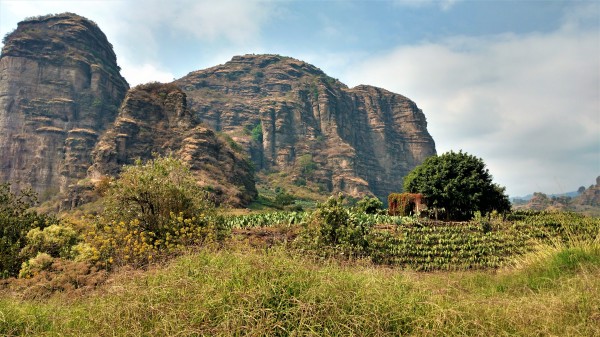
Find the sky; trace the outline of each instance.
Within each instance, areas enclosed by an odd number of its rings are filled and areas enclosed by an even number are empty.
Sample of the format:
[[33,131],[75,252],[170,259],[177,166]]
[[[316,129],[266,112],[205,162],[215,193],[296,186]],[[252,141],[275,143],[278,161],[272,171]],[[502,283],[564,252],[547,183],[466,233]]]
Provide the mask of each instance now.
[[53,13],[74,12],[96,22],[113,45],[123,75],[131,86],[152,81],[169,82],[190,72],[225,63],[235,55],[268,53],[288,56],[311,63],[350,87],[366,84],[384,88],[412,99],[426,115],[429,131],[435,141],[438,154],[461,150],[483,159],[497,184],[505,186],[510,197],[524,196],[533,192],[564,193],[592,185],[600,174],[600,2],[596,1],[404,0],[308,0],[86,0],[54,1],[0,0],[0,37],[10,32],[26,17]]

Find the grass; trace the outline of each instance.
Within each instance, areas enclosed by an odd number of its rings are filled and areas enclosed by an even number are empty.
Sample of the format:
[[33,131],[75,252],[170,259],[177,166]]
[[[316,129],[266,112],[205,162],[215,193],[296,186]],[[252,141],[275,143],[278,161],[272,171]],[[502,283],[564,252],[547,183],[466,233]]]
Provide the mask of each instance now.
[[73,298],[66,294],[58,294],[45,302],[17,300],[8,294],[0,296],[0,335],[11,336],[237,336],[399,336],[596,336],[600,335],[600,248],[597,242],[577,245],[548,245],[521,257],[510,267],[493,271],[472,271],[421,273],[375,266],[363,261],[341,263],[331,260],[314,260],[279,249],[255,250],[238,246],[227,250],[205,250],[180,257],[166,265],[144,272],[123,271],[114,275],[111,281],[88,296]]

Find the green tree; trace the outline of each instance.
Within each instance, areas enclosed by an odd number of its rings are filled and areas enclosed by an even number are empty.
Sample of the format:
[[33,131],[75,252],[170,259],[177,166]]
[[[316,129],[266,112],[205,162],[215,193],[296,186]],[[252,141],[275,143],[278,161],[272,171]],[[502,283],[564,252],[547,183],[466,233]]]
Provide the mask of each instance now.
[[445,212],[447,219],[463,220],[470,219],[477,210],[484,214],[494,211],[502,212],[510,210],[510,203],[503,187],[493,183],[492,178],[482,159],[466,153],[452,151],[438,156],[430,157],[417,167],[404,178],[404,188],[406,192],[421,193],[426,197],[427,204],[436,211],[441,211]]
[[376,214],[378,213],[382,210],[383,206],[383,202],[377,198],[373,197],[365,196],[365,197],[357,202],[355,208],[359,213]]
[[190,170],[179,160],[170,156],[166,157],[157,157],[144,163],[139,160],[133,165],[124,167],[120,177],[110,184],[106,194],[105,203],[105,215],[109,220],[129,222],[135,219],[139,220],[139,225],[142,230],[158,233],[170,221],[171,213],[178,214],[187,218],[202,212],[209,211],[213,207],[208,198],[207,192],[200,188]]

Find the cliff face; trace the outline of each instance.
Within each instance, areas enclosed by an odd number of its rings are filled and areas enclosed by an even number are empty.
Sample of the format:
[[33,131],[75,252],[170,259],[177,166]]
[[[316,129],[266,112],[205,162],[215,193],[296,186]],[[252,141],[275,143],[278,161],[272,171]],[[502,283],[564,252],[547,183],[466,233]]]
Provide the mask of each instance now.
[[234,57],[230,62],[209,69],[193,72],[174,82],[186,92],[190,109],[214,129],[225,132],[249,152],[256,167],[269,172],[284,171],[291,174],[288,178],[300,184],[304,181],[314,182],[326,192],[344,192],[356,197],[371,193],[381,197],[401,190],[403,177],[426,158],[436,153],[434,142],[427,130],[425,116],[415,103],[403,96],[376,87],[360,86],[351,89],[313,66],[297,60],[274,55],[248,55]]
[[224,65],[194,72],[170,85],[151,84],[128,91],[128,84],[119,72],[112,46],[94,23],[74,14],[67,13],[24,20],[4,41],[0,64],[0,182],[10,181],[15,187],[32,186],[44,200],[57,195],[65,196],[63,206],[75,206],[90,185],[76,183],[85,178],[117,174],[122,165],[132,163],[135,158],[149,159],[153,152],[171,153],[184,159],[197,174],[202,185],[217,192],[221,201],[241,205],[256,196],[251,166],[242,153],[249,155],[256,169],[268,175],[279,172],[293,184],[317,186],[320,193],[344,192],[353,196],[374,194],[380,197],[401,190],[402,178],[413,168],[435,152],[435,145],[427,131],[425,117],[415,104],[405,97],[375,87],[361,86],[350,89],[313,66],[294,59],[271,55],[249,55],[236,57]]
[[112,47],[100,29],[92,22],[74,14],[67,13],[24,20],[6,39],[0,58],[0,159],[0,181],[8,181],[18,185],[30,185],[45,199],[67,190],[69,185],[85,177],[91,162],[90,152],[105,129],[115,118],[118,108],[128,88],[128,84],[120,74]]
[[144,160],[150,159],[154,153],[163,154],[171,154],[187,163],[196,175],[200,184],[216,194],[218,202],[224,202],[234,205],[244,205],[257,196],[252,168],[240,152],[236,152],[223,137],[219,138],[216,134],[201,123],[187,108],[186,95],[177,87],[171,84],[152,83],[133,88],[127,94],[115,121],[101,137],[92,154],[94,163],[90,171],[92,178],[98,178],[103,175],[117,175],[124,164],[131,164],[138,158]]

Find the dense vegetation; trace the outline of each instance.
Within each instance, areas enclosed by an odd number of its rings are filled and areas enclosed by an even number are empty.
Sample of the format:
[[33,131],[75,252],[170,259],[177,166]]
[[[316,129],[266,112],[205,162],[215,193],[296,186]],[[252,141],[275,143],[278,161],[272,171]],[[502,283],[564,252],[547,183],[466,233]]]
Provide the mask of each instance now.
[[0,282],[0,335],[185,335],[431,335],[594,335],[600,333],[597,322],[600,305],[600,219],[571,213],[515,212],[505,215],[476,212],[468,222],[441,222],[415,216],[387,216],[379,199],[367,198],[350,205],[341,194],[330,198],[311,211],[285,211],[231,215],[213,208],[205,192],[197,187],[187,168],[171,157],[160,158],[126,167],[118,180],[99,183],[106,207],[95,216],[50,218],[29,210],[35,199],[30,192],[12,193],[8,185],[2,185],[3,265],[7,271],[3,277],[18,276]]
[[502,187],[492,182],[492,177],[486,168],[483,160],[467,153],[451,151],[442,155],[429,157],[406,176],[404,180],[404,188],[406,192],[423,194],[427,200],[427,204],[437,213],[441,211],[446,214],[447,219],[466,220],[471,218],[478,211],[484,214],[494,211],[503,212],[510,210],[510,203]]
[[42,215],[30,210],[37,200],[35,193],[30,190],[19,191],[15,192],[11,191],[10,184],[0,184],[0,277],[17,276],[22,263],[28,256],[25,249],[27,242],[27,235],[30,230],[44,228],[55,223],[57,221],[50,217]]

